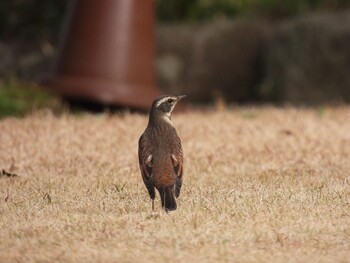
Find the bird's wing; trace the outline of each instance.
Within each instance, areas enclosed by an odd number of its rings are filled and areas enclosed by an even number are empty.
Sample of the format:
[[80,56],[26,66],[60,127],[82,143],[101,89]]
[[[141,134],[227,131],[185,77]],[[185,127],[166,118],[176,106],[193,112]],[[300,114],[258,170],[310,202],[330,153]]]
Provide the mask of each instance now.
[[139,147],[138,151],[139,161],[139,165],[144,183],[146,186],[150,196],[152,200],[153,199],[155,198],[155,193],[154,188],[151,177],[152,175],[152,167],[153,161],[152,150],[152,146],[149,142],[144,134],[140,137],[138,145]]
[[183,171],[183,154],[181,142],[180,138],[177,135],[174,144],[173,148],[172,146],[173,152],[171,153],[171,157],[174,170],[176,175],[177,175],[176,181],[175,194],[177,198],[180,194],[181,187],[182,185]]

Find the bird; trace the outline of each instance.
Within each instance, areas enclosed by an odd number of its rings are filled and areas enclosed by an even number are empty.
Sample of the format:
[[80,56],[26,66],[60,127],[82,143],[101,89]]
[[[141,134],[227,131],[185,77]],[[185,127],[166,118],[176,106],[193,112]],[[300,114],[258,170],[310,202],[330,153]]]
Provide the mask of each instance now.
[[171,119],[171,115],[177,103],[187,95],[176,96],[168,95],[158,96],[153,102],[149,114],[149,119],[147,127],[139,139],[138,144],[138,149],[139,165],[143,181],[147,189],[152,202],[152,211],[154,211],[155,189],[158,190],[161,200],[162,208],[167,212],[177,210],[177,205],[176,200],[179,196],[182,185],[184,172],[183,165],[183,153],[181,141],[173,124]]

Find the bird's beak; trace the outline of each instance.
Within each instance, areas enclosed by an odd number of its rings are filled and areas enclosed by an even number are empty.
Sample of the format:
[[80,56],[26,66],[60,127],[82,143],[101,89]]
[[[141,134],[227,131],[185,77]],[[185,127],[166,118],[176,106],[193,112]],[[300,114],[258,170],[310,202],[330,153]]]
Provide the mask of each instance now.
[[179,95],[181,96],[177,96],[177,100],[180,101],[182,99],[186,97],[186,95]]

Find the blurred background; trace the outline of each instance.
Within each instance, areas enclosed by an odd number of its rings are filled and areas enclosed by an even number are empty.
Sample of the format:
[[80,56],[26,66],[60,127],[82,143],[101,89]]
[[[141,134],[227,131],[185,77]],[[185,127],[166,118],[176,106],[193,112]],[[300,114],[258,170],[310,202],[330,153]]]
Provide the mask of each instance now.
[[[150,9],[139,14],[133,8],[120,5],[115,8],[120,24],[125,25],[125,20],[140,28],[130,35],[127,27],[116,26],[107,33],[120,35],[117,42],[132,46],[135,41],[140,43],[121,60],[115,71],[119,72],[102,95],[97,86],[91,95],[85,96],[83,80],[74,94],[67,92],[72,88],[60,89],[66,84],[47,82],[48,76],[63,74],[74,75],[77,69],[64,70],[69,66],[60,60],[60,56],[68,57],[70,53],[65,51],[72,22],[78,27],[78,21],[71,18],[73,12],[82,12],[73,9],[74,1],[62,0],[2,0],[0,4],[0,117],[12,115],[21,116],[36,109],[47,108],[58,111],[65,107],[62,97],[72,105],[92,105],[99,107],[111,106],[144,109],[153,95],[160,94],[187,94],[189,103],[210,104],[218,100],[227,103],[265,103],[303,105],[320,105],[332,103],[348,103],[350,99],[350,0],[166,0],[150,1]],[[119,92],[109,93],[108,89],[118,89],[120,78],[127,81],[126,89],[142,89],[139,93],[122,95],[131,98],[120,100],[107,97],[119,96]],[[145,53],[141,47],[155,51],[145,60],[131,55],[137,51]],[[130,76],[137,78],[140,71],[148,73],[135,84]],[[96,24],[97,15],[91,18],[91,23]],[[78,44],[82,46],[91,41],[82,41]],[[138,65],[147,61],[140,70]],[[139,102],[144,96],[145,104]],[[147,32],[143,38],[141,31]],[[150,22],[145,24],[143,18]],[[85,28],[85,33],[91,31]]]

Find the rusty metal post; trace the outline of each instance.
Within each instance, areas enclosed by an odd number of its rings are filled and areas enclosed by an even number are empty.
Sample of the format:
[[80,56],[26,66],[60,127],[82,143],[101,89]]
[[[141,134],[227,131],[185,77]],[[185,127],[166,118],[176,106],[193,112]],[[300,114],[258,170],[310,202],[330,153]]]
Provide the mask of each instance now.
[[106,104],[118,105],[142,109],[148,108],[155,96],[159,95],[155,82],[154,63],[154,35],[155,5],[154,0],[76,0],[72,7],[65,34],[58,57],[56,69],[53,75],[47,79],[45,84],[61,95],[68,97],[85,99],[95,102]]

